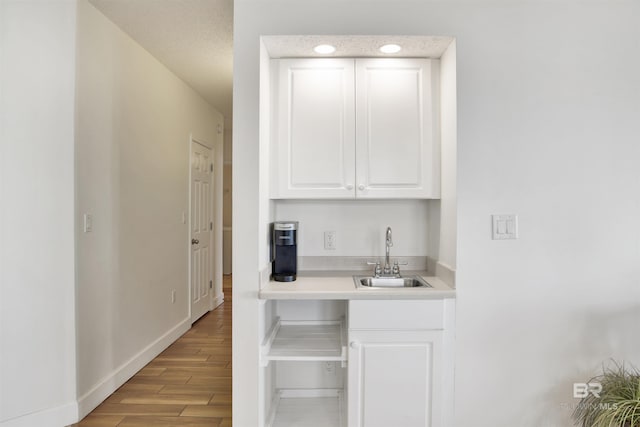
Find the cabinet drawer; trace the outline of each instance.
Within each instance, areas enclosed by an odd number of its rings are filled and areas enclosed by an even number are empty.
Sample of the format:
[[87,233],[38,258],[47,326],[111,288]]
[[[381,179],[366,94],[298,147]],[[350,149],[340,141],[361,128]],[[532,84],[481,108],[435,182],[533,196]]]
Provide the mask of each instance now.
[[444,302],[440,300],[350,300],[348,314],[349,320],[349,329],[375,329],[379,330],[392,329],[430,329],[434,330],[443,329]]

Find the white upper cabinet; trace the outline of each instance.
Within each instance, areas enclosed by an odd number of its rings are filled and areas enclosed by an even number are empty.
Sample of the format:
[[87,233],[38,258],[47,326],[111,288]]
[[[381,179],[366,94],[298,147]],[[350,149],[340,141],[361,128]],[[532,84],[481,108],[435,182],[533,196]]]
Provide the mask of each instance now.
[[438,61],[423,59],[382,58],[376,59],[286,59],[274,61],[274,70],[277,76],[275,115],[271,165],[272,175],[271,198],[307,198],[311,199],[332,198],[438,198],[440,191],[440,163],[438,118],[436,105],[438,81]]
[[276,142],[272,154],[272,198],[353,198],[355,193],[354,187],[355,171],[355,112],[354,63],[352,59],[285,59],[279,61],[278,77]]
[[438,122],[435,116],[434,100],[437,87],[437,69],[432,72],[432,61],[427,59],[360,59],[356,60],[356,172],[357,198],[438,198],[440,194],[440,160]]

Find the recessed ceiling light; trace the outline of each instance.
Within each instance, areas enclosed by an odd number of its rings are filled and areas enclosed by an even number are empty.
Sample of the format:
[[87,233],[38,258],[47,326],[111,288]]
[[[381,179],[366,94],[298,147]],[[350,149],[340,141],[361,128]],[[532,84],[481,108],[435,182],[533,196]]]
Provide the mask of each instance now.
[[383,46],[382,46],[378,49],[383,53],[390,54],[397,53],[402,49],[400,45],[394,44],[388,44]]
[[315,52],[319,54],[329,54],[334,53],[336,49],[334,46],[326,44],[317,45],[314,49]]

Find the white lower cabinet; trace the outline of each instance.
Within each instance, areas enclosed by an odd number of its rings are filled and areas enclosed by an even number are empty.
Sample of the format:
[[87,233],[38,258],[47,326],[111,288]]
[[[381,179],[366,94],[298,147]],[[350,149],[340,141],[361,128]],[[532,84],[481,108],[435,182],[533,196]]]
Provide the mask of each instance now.
[[448,427],[452,425],[453,409],[453,336],[454,302],[449,299],[438,300],[267,301],[263,316],[265,320],[260,358],[262,369],[264,427]]
[[391,426],[414,427],[447,427],[452,425],[453,407],[453,338],[454,300],[354,300],[349,302],[348,359],[348,427],[386,427]]
[[373,331],[350,331],[350,338],[348,378],[349,382],[348,395],[348,410],[349,426],[384,427],[392,426],[415,427],[430,427],[438,424],[433,422],[440,417],[439,395],[437,391],[441,385],[442,331]]

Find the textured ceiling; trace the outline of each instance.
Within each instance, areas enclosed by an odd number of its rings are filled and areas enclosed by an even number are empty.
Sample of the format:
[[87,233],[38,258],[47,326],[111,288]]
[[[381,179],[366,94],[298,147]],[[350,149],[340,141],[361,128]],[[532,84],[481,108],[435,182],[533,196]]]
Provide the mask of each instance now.
[[233,12],[233,0],[89,0],[92,4],[138,43],[196,91],[225,116],[225,129],[231,129],[232,120]]
[[[301,35],[299,36],[263,36],[263,41],[267,50],[272,58],[297,57],[417,57],[440,58],[452,41],[453,37],[439,36],[400,36],[378,35],[369,36],[357,35],[348,36],[342,35]],[[330,44],[337,48],[332,55],[323,55],[315,53],[313,48],[320,44]],[[383,54],[378,49],[383,45],[392,43],[400,45],[403,49],[396,54]]]
[[[225,118],[225,128],[230,130],[232,125],[233,43],[233,0],[88,0],[100,11],[223,114]],[[309,57],[320,56],[343,57],[440,57],[452,41],[452,37],[416,36],[376,36],[303,35],[299,36],[267,36],[262,38],[271,57]],[[388,43],[400,44],[403,49],[398,54],[386,55],[379,52],[378,47]],[[319,44],[333,44],[337,49],[333,55],[317,55],[312,48]]]

